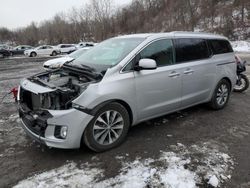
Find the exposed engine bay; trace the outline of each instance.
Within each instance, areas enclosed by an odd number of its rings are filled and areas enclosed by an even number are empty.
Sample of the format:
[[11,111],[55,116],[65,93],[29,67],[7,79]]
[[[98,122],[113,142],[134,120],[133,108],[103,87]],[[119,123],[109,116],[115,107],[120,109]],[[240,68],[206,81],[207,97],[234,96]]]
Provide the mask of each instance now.
[[102,79],[102,75],[98,74],[87,69],[78,69],[74,67],[68,66],[70,67],[66,67],[59,69],[59,70],[41,73],[28,78],[28,80],[41,86],[51,89],[51,92],[39,93],[34,93],[21,87],[20,90],[20,103],[24,104],[31,110],[40,110],[44,109],[57,110],[62,110],[71,108],[71,102],[83,92],[87,87],[90,83],[94,83],[99,81]]

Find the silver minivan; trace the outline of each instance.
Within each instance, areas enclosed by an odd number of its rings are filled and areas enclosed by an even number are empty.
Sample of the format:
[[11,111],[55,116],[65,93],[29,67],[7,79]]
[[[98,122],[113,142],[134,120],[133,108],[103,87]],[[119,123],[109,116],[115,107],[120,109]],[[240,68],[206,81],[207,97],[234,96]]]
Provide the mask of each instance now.
[[224,108],[228,101],[233,87],[236,82],[236,65],[232,48],[227,38],[221,36],[203,33],[182,32],[135,34],[111,38],[97,45],[73,61],[65,63],[60,69],[41,73],[21,81],[18,97],[19,105],[19,112],[24,130],[34,139],[50,147],[63,148],[79,148],[83,142],[91,149],[98,152],[110,149],[121,144],[124,140],[130,127],[143,121],[186,108],[202,103],[209,103],[212,108],[216,110]]

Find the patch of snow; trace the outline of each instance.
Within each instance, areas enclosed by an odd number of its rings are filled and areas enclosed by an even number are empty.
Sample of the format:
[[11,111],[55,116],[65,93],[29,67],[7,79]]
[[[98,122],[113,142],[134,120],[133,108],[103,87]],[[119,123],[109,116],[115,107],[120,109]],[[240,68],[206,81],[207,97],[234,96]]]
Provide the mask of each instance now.
[[103,187],[110,187],[119,188],[136,187],[140,188],[144,187],[149,183],[151,179],[155,179],[153,177],[157,170],[155,168],[151,168],[149,164],[154,160],[146,160],[142,162],[138,160],[133,161],[135,162],[124,164],[120,174],[113,178],[110,178],[99,182],[93,187],[98,187],[96,188]]
[[208,182],[208,184],[214,187],[218,187],[219,183],[219,182],[218,178],[214,175],[212,176],[211,177]]
[[105,170],[94,167],[99,165],[86,163],[82,166],[78,167],[75,163],[71,162],[61,167],[31,177],[18,183],[15,187],[20,188],[25,187],[87,187],[100,188],[111,187],[120,188],[135,187],[139,188],[146,187],[156,187],[179,188],[195,188],[199,185],[207,186],[210,185],[216,187],[220,186],[223,182],[231,178],[231,176],[233,161],[229,155],[225,153],[219,152],[218,147],[212,143],[201,143],[202,146],[194,145],[188,147],[180,143],[170,146],[170,151],[161,151],[159,158],[153,159],[149,158],[145,159],[138,158],[131,162],[123,162],[126,156],[116,156],[115,159],[124,159],[122,160],[118,160],[122,165],[122,167],[117,175],[110,178],[105,178],[103,175]]
[[123,156],[116,156],[115,159],[120,160],[122,160],[126,158]]
[[249,52],[250,54],[250,43],[246,41],[235,41],[231,42],[233,49],[235,52]]
[[81,187],[88,188],[92,187],[93,183],[95,182],[95,178],[102,174],[102,170],[96,168],[92,168],[80,169],[77,167],[76,163],[71,162],[71,163],[64,165],[63,166],[56,169],[51,170],[31,177],[18,183],[19,184],[13,187],[16,188],[30,188],[34,187],[39,188],[62,187]]
[[17,114],[13,114],[9,116],[9,117],[10,120],[14,119],[15,120],[19,118],[19,115]]

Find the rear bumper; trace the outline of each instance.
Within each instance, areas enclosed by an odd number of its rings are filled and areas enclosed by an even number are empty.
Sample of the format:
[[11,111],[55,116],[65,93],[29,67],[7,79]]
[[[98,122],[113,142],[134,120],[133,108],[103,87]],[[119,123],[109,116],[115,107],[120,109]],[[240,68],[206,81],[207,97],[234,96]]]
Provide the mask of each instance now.
[[[75,109],[71,109],[67,110],[48,110],[52,117],[48,118],[46,121],[47,125],[45,129],[44,134],[42,134],[32,129],[31,125],[29,125],[29,121],[25,120],[24,116],[21,117],[22,126],[26,133],[33,139],[37,141],[50,147],[70,149],[77,148],[79,148],[81,144],[82,136],[83,133],[86,127],[93,117],[93,116],[86,114]],[[68,127],[67,136],[65,139],[60,139],[55,137],[55,130],[56,126],[66,126]],[[36,122],[35,124],[34,122],[33,126],[37,126]]]

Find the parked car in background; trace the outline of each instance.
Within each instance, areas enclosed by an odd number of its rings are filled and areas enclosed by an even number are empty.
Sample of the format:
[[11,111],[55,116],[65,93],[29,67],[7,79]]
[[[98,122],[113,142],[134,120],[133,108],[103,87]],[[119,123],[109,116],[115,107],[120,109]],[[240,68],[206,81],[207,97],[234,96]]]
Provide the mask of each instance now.
[[76,46],[78,49],[81,48],[86,47],[93,46],[96,44],[93,42],[81,42],[76,45]]
[[10,50],[9,51],[13,49],[13,47],[6,44],[2,44],[0,45],[0,49]]
[[10,55],[10,51],[0,46],[0,58],[9,57]]
[[55,56],[59,54],[60,54],[60,50],[56,47],[48,45],[43,45],[36,48],[27,50],[26,49],[24,53],[26,56],[33,57],[34,57],[38,55],[46,55]]
[[73,44],[60,44],[56,47],[60,50],[61,53],[65,53],[69,54],[75,51],[76,49],[77,51],[77,47]]
[[66,56],[54,59],[49,60],[44,63],[43,65],[44,69],[48,70],[60,68],[65,62],[72,61],[75,59],[76,59],[84,53],[89,49],[92,47],[85,47],[80,49],[79,49]]
[[10,51],[10,56],[17,55],[24,55],[24,51],[26,50],[33,49],[33,47],[28,45],[21,45],[19,46],[18,46],[14,48],[11,50]]
[[40,73],[21,81],[18,96],[19,112],[23,129],[34,139],[50,147],[65,148],[79,148],[82,143],[87,145],[90,149],[99,152],[114,148],[124,141],[130,127],[144,121],[203,103],[209,103],[212,108],[216,110],[223,109],[227,104],[236,81],[236,64],[233,50],[227,38],[213,34],[186,32],[170,32],[172,33],[138,34],[117,37],[106,40],[90,50],[83,54],[71,63],[66,63],[58,70]]

